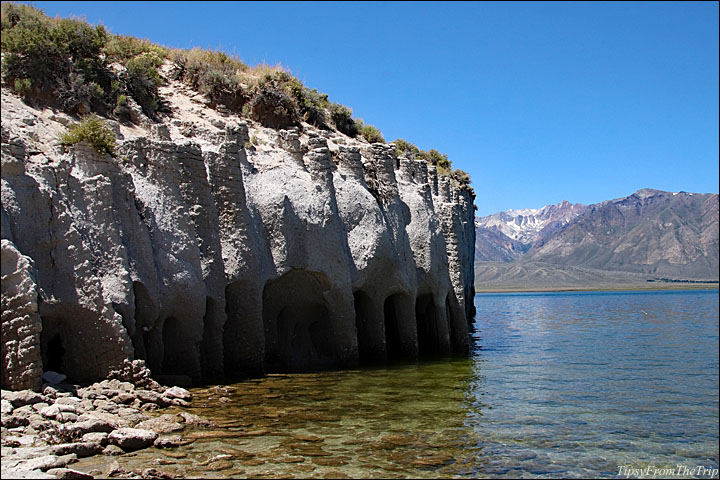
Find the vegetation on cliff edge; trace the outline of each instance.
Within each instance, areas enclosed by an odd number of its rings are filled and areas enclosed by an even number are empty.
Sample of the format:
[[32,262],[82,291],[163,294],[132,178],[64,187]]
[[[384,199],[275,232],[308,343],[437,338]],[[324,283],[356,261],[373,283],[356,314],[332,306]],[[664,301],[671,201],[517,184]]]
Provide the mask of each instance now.
[[[172,49],[130,36],[110,34],[102,25],[92,26],[80,18],[51,18],[35,7],[3,1],[1,15],[2,41],[2,82],[28,101],[57,108],[71,114],[84,116],[92,113],[126,122],[137,121],[137,107],[152,121],[157,121],[161,115],[170,113],[158,90],[166,82],[158,69],[169,61],[168,77],[182,82],[206,97],[210,108],[223,109],[252,119],[270,128],[300,127],[302,120],[321,129],[334,129],[351,137],[361,136],[370,143],[378,142],[385,143],[382,133],[375,127],[352,117],[352,110],[344,105],[330,102],[328,95],[307,87],[282,66],[259,65],[251,68],[236,57],[220,51],[201,49]],[[469,188],[469,175],[461,170],[453,170],[447,157],[436,150],[423,151],[399,138],[394,142],[397,151],[434,164],[439,174],[448,175],[463,188]]]

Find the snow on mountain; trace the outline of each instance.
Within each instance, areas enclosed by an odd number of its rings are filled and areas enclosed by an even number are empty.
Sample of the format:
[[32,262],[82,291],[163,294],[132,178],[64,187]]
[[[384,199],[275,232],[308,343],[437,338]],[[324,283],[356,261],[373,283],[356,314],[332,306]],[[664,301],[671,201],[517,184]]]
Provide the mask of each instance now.
[[541,233],[550,227],[554,230],[570,221],[584,212],[588,206],[581,204],[573,204],[564,200],[558,204],[545,206],[539,209],[513,209],[497,213],[489,216],[476,218],[476,225],[480,228],[491,229],[525,245],[532,245]]

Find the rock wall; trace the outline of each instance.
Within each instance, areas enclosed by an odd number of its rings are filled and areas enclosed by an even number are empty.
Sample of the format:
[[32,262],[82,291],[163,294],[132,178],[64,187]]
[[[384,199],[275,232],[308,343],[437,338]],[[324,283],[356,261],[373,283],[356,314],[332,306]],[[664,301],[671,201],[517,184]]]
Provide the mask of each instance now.
[[37,387],[42,370],[59,370],[77,382],[102,379],[125,360],[143,359],[155,375],[187,375],[197,380],[354,365],[468,350],[468,326],[472,317],[474,236],[472,193],[457,188],[425,162],[397,156],[391,146],[350,141],[337,133],[310,129],[270,131],[270,144],[258,149],[250,144],[247,124],[236,121],[217,122],[197,138],[180,138],[164,124],[155,125],[145,134],[121,140],[117,157],[101,156],[83,143],[64,153],[51,145],[39,149],[32,138],[42,119],[22,120],[17,111],[6,114],[3,99],[2,162],[3,388]]

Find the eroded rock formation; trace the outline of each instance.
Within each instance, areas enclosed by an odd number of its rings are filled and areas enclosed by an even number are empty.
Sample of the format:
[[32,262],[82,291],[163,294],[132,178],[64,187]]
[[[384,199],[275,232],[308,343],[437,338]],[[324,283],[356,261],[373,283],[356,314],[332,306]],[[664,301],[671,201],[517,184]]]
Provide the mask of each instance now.
[[77,382],[101,379],[125,360],[143,359],[155,375],[187,375],[196,379],[344,366],[438,353],[467,352],[469,321],[472,317],[474,236],[473,198],[424,161],[397,156],[392,146],[359,142],[338,133],[307,128],[277,131],[205,110],[188,138],[187,122],[171,121],[142,129],[116,125],[120,139],[117,157],[101,156],[82,142],[64,153],[50,139],[68,119],[48,111],[34,110],[3,90],[2,161],[3,389],[37,387],[42,370],[58,370]]

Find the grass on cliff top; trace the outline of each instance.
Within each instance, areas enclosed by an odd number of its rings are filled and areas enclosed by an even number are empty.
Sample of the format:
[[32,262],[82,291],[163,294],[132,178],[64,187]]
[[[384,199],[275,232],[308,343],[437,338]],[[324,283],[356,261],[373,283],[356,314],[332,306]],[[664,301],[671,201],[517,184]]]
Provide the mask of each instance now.
[[[360,136],[370,142],[386,143],[380,130],[352,117],[352,109],[329,100],[328,95],[309,88],[282,66],[261,65],[250,67],[236,57],[220,51],[197,48],[191,49],[172,49],[130,36],[110,34],[102,25],[93,26],[78,18],[49,18],[42,10],[29,5],[3,2],[0,16],[2,33],[2,82],[28,101],[57,108],[71,114],[85,116],[92,113],[126,122],[133,118],[131,98],[151,120],[158,120],[160,115],[170,113],[158,90],[164,82],[158,67],[169,61],[171,65],[170,77],[184,83],[207,98],[211,108],[221,108],[252,119],[272,128],[300,126],[302,120],[321,129],[333,129],[351,137]],[[436,165],[438,173],[449,176],[463,188],[469,188],[469,175],[459,170],[452,170],[448,157],[432,149],[426,152],[400,139],[394,142],[400,154],[408,144],[411,155]]]

